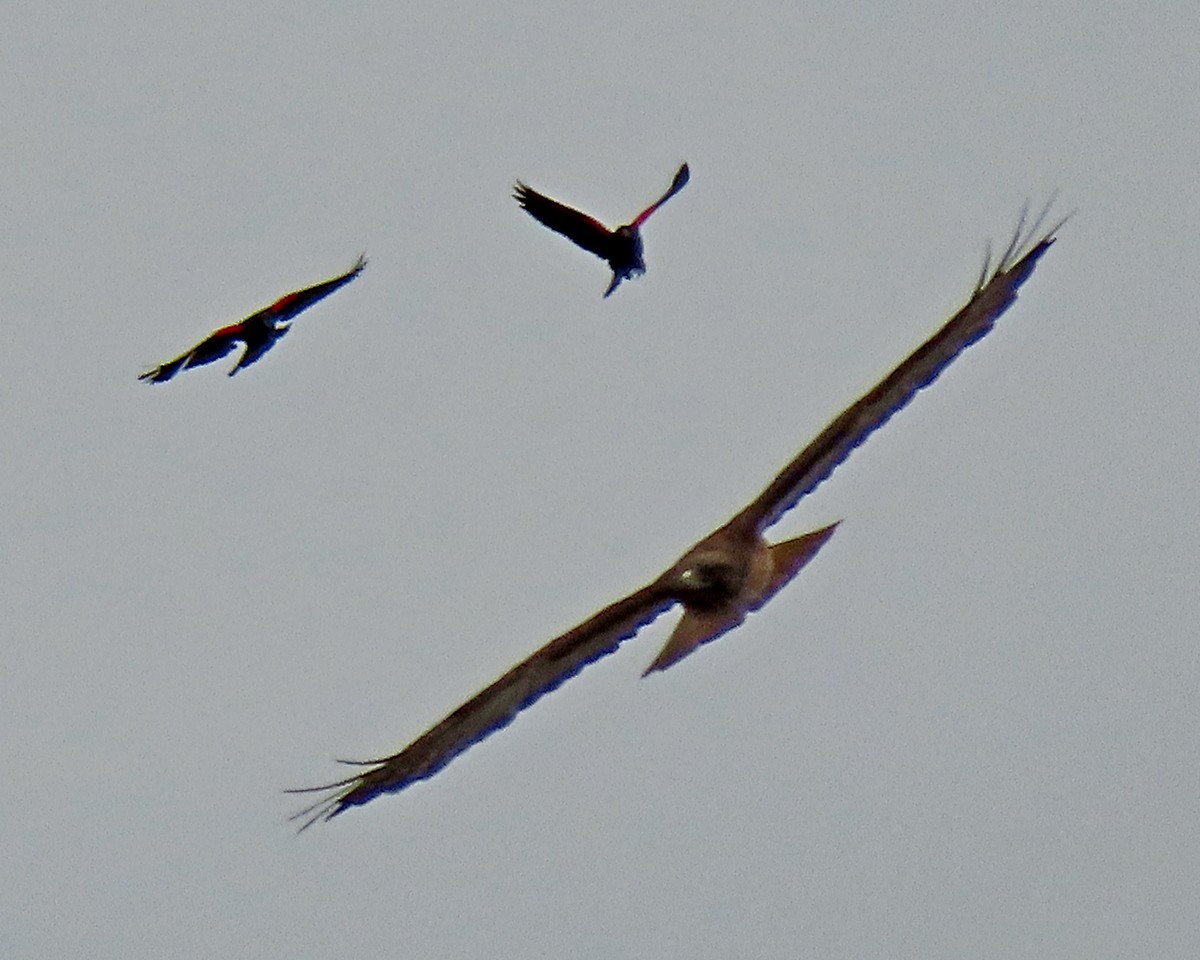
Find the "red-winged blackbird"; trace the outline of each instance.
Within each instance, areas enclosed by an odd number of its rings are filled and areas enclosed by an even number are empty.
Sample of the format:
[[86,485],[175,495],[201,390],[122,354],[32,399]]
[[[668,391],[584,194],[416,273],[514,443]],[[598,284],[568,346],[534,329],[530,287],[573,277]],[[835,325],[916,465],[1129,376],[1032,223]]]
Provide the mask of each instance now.
[[642,256],[642,242],[639,228],[653,212],[687,184],[690,176],[688,165],[684,163],[680,166],[668,190],[629,223],[610,230],[597,220],[579,211],[552,199],[519,182],[515,186],[514,197],[529,214],[551,229],[565,236],[581,247],[606,260],[614,274],[604,296],[609,296],[623,280],[645,272],[645,265]]
[[272,304],[237,323],[217,330],[183,354],[139,375],[139,380],[152,383],[167,382],[182,370],[207,364],[224,357],[240,342],[247,348],[228,375],[232,376],[259,359],[291,328],[287,325],[295,316],[351,281],[361,273],[368,261],[361,255],[352,268],[342,275],[304,289],[287,294]]

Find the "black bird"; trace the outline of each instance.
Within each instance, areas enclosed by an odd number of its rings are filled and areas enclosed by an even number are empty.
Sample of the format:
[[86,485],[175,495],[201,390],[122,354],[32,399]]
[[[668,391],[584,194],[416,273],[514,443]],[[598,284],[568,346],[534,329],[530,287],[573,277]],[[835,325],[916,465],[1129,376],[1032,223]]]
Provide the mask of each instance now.
[[182,370],[207,364],[224,357],[240,342],[245,344],[245,351],[228,375],[232,376],[259,359],[291,328],[288,324],[295,316],[351,281],[361,273],[368,261],[361,255],[352,268],[344,274],[304,289],[287,294],[269,306],[236,323],[217,330],[183,354],[139,375],[139,380],[152,383],[167,382]]
[[657,200],[641,212],[629,223],[611,230],[594,218],[552,199],[519,182],[515,185],[514,197],[528,213],[543,224],[605,260],[613,271],[613,277],[603,296],[608,297],[623,280],[645,272],[640,226],[664,203],[687,184],[690,177],[689,166],[685,163],[678,169],[668,190]]

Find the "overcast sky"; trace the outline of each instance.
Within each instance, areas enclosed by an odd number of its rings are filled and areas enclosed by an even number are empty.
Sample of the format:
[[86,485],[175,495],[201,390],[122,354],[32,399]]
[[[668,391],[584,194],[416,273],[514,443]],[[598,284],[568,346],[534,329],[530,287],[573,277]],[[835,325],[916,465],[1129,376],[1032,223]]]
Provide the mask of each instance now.
[[[695,3],[521,4],[207,2],[10,4],[0,39],[0,258],[0,631],[0,954],[7,958],[922,958],[1192,958],[1200,951],[1200,745],[1198,395],[1200,10],[1190,3]],[[1037,208],[1057,190],[1056,213],[1078,210],[1000,325],[771,531],[779,539],[843,518],[836,535],[798,579],[744,626],[662,675],[638,678],[671,628],[666,617],[437,775],[296,837],[286,789],[337,777],[335,758],[389,754],[553,635],[648,579],[754,495],[804,443],[947,318],[970,292],[989,240],[1004,244],[1027,200]],[[616,225],[658,195],[686,159],[692,182],[645,227],[647,274],[602,299],[608,268],[524,215],[509,194],[517,179]],[[233,358],[148,387],[136,375],[291,290],[342,272],[365,250],[363,276],[309,311],[266,359],[229,380]]]

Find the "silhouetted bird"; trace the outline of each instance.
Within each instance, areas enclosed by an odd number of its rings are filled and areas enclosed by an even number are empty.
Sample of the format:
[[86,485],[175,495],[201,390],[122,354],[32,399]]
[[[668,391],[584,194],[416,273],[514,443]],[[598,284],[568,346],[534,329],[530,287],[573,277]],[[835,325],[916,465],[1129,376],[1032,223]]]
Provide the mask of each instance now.
[[603,296],[608,297],[623,280],[645,272],[639,227],[664,203],[687,184],[690,176],[688,165],[684,163],[678,170],[668,190],[629,223],[610,230],[597,220],[579,211],[552,199],[519,182],[515,186],[514,197],[529,214],[551,229],[565,236],[581,247],[606,260],[613,272],[613,277]]
[[217,330],[183,354],[139,375],[139,380],[154,383],[167,382],[182,370],[207,364],[224,357],[240,342],[245,344],[245,351],[228,375],[232,376],[261,358],[290,328],[287,324],[297,315],[357,277],[367,263],[365,256],[360,256],[352,268],[342,275],[307,288],[287,294],[274,303],[237,323]]

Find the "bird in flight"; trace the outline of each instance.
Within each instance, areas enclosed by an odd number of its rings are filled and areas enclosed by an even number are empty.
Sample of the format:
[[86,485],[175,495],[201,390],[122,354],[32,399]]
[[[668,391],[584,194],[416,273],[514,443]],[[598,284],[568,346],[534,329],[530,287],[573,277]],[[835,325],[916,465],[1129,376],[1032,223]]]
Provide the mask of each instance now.
[[670,186],[662,196],[636,216],[631,222],[611,230],[592,217],[542,194],[519,182],[514,187],[514,197],[527,212],[544,225],[565,236],[579,246],[607,261],[614,275],[603,297],[608,297],[622,281],[644,273],[646,268],[642,256],[643,248],[639,228],[659,207],[686,185],[690,177],[688,165],[684,162],[677,171]]
[[287,791],[294,793],[322,792],[327,794],[292,817],[303,828],[434,775],[459,754],[512,721],[521,712],[594,661],[617,650],[620,644],[677,603],[684,613],[646,673],[663,670],[736,627],[797,575],[832,536],[836,523],[783,542],[768,543],[763,532],[812,491],[870,435],[928,385],[966,348],[984,336],[1014,301],[1065,220],[1042,233],[1047,210],[1027,230],[1025,214],[1005,251],[992,269],[989,255],[967,304],[873,388],[842,412],[733,518],[693,546],[655,580],[605,608],[543,646],[393,756],[355,763],[362,771],[324,786]]
[[261,358],[290,329],[289,322],[302,312],[357,277],[365,267],[367,260],[363,254],[346,273],[309,287],[285,295],[269,306],[234,324],[219,329],[179,356],[139,375],[138,380],[153,383],[167,382],[184,369],[205,365],[226,356],[239,342],[245,344],[245,351],[227,375],[231,376]]

